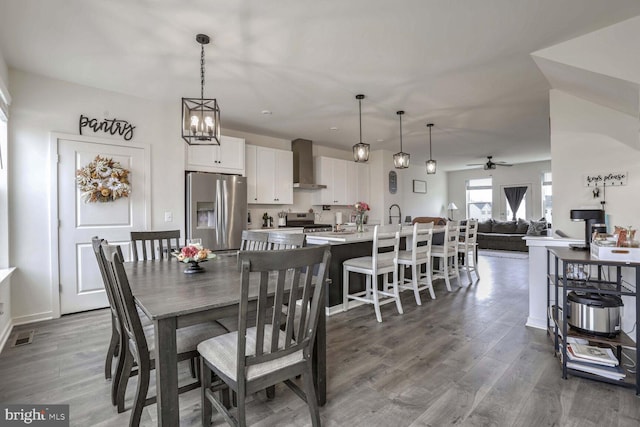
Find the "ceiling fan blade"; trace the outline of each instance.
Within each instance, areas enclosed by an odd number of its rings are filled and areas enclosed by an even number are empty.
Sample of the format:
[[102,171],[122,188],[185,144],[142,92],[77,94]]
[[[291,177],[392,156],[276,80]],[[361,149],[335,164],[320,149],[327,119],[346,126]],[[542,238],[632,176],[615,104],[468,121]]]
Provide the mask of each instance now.
[[485,164],[483,163],[479,163],[475,164],[468,164],[465,166],[482,166]]
[[513,166],[512,164],[504,163],[496,163],[494,162],[495,165],[500,166],[505,166],[509,167]]

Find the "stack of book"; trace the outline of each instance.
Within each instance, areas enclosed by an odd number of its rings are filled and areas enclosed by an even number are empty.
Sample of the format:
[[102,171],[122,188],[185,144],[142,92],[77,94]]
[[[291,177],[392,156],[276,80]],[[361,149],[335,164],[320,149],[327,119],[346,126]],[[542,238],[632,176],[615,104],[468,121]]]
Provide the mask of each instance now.
[[626,377],[624,371],[620,368],[618,360],[610,348],[603,348],[589,345],[573,343],[567,344],[567,367],[573,369],[616,380],[621,380]]

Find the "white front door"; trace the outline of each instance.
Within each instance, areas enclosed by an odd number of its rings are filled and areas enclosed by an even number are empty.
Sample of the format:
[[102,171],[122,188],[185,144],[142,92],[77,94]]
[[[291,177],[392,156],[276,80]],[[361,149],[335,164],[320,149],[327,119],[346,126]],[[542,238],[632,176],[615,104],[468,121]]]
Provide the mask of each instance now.
[[[148,158],[145,147],[128,145],[106,140],[80,137],[57,138],[58,160],[57,189],[58,195],[58,260],[60,291],[60,312],[64,314],[106,307],[108,304],[102,280],[92,248],[91,238],[95,236],[106,239],[110,243],[122,245],[124,255],[128,260],[130,251],[130,230],[146,230],[148,187]],[[122,197],[114,201],[86,203],[81,196],[82,194],[76,183],[76,171],[84,167],[98,156],[110,158],[120,163],[122,167],[130,171],[129,178],[131,189],[129,197]]]

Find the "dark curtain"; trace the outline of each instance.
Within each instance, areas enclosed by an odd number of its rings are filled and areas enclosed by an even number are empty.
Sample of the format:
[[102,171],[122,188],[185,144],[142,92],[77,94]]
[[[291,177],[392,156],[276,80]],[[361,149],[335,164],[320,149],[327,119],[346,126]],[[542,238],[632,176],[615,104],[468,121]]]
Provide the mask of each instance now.
[[526,186],[522,187],[510,187],[504,188],[505,195],[511,209],[513,213],[513,217],[512,220],[516,220],[516,213],[524,197],[527,190]]

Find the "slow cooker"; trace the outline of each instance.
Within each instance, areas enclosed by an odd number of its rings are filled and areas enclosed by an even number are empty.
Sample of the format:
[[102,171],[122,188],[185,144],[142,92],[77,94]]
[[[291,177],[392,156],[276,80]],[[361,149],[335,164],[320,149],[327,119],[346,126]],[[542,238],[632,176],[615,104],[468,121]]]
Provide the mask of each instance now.
[[587,293],[571,291],[567,296],[568,307],[567,320],[568,324],[577,330],[582,332],[612,337],[620,333],[621,328],[621,320],[620,309],[623,305],[622,299],[614,295],[607,295],[585,292]]

